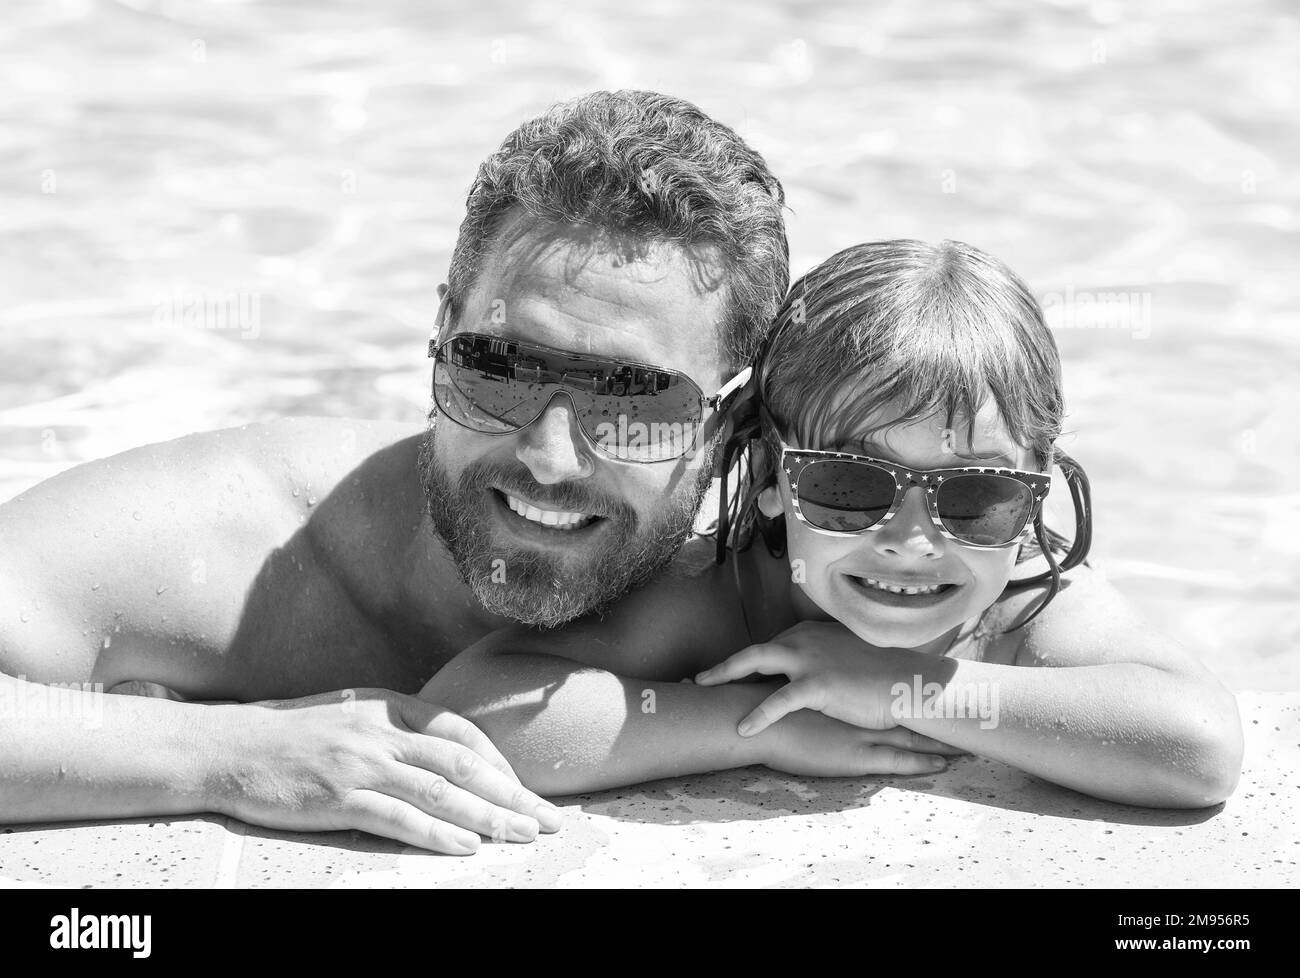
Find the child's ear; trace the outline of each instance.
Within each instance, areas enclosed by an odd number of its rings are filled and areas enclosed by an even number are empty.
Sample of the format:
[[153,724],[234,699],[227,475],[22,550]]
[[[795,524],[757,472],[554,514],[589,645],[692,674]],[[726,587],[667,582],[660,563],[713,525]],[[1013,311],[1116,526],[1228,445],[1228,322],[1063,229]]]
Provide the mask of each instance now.
[[762,490],[758,496],[757,505],[761,513],[770,519],[775,518],[783,514],[783,507],[778,489],[774,484]]

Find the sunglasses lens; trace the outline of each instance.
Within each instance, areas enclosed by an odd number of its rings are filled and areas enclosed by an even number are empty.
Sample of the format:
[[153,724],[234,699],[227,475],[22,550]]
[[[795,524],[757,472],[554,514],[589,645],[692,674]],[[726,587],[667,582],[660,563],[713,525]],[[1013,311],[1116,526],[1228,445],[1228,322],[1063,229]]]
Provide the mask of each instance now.
[[700,391],[682,376],[664,371],[625,368],[606,383],[606,392],[589,397],[590,407],[582,410],[582,425],[588,436],[607,454],[620,459],[647,462],[676,458],[686,453],[694,444],[700,417]]
[[1033,510],[1034,498],[1030,489],[1016,479],[990,474],[953,475],[944,481],[938,491],[936,502],[942,525],[953,535],[972,544],[987,546],[1005,545],[1016,539],[1024,528]]
[[798,476],[797,497],[801,515],[812,525],[818,528],[842,532],[857,532],[878,524],[890,509],[895,496],[895,482],[888,472],[872,464],[839,460],[823,460],[809,463]]
[[677,373],[547,350],[502,339],[466,334],[452,338],[438,353],[434,374],[434,394],[439,408],[458,423],[480,432],[499,433],[518,430],[535,421],[558,391],[563,390],[572,401],[583,431],[605,453],[616,458],[641,462],[678,458],[692,447],[700,417],[701,392],[689,379]]
[[542,385],[508,383],[505,378],[486,372],[469,370],[455,364],[438,361],[434,366],[434,396],[438,407],[454,421],[470,429],[487,433],[502,433],[519,429],[535,418],[545,406]]

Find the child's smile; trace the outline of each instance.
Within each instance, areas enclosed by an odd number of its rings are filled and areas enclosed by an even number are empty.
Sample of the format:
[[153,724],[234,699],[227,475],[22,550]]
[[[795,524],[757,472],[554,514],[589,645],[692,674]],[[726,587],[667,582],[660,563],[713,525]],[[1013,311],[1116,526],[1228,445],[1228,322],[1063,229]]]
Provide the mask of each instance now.
[[851,582],[863,591],[865,596],[891,606],[906,607],[931,607],[960,585],[950,582],[945,582],[929,584],[896,580],[880,580],[865,576],[855,576],[851,577]]

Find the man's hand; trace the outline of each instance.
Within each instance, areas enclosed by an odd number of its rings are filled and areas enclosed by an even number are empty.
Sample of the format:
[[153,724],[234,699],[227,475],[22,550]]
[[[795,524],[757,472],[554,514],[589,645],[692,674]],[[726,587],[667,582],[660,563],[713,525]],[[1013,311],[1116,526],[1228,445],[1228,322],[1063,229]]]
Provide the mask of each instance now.
[[754,736],[783,717],[800,710],[813,710],[868,730],[887,730],[897,726],[891,712],[894,683],[907,682],[912,674],[921,672],[916,654],[902,650],[882,650],[871,647],[838,622],[802,621],[768,642],[752,645],[695,677],[700,685],[718,685],[754,674],[787,676],[789,683],[776,691],[739,723],[738,732],[743,736]]
[[273,828],[311,831],[357,829],[433,851],[459,855],[476,852],[482,835],[500,841],[529,842],[541,831],[554,832],[561,826],[560,811],[520,785],[504,758],[480,730],[463,717],[414,697],[380,689],[359,689],[292,700],[206,708],[230,712],[231,746],[215,748],[211,808],[249,822]]

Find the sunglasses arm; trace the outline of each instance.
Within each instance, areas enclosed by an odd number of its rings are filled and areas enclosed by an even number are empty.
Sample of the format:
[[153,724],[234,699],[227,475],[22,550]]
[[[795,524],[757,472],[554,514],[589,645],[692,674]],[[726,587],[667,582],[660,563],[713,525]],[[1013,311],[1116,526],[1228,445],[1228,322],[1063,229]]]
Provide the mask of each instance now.
[[752,374],[753,367],[747,367],[721,388],[713,397],[705,398],[704,402],[706,406],[717,409],[734,393],[747,383]]

